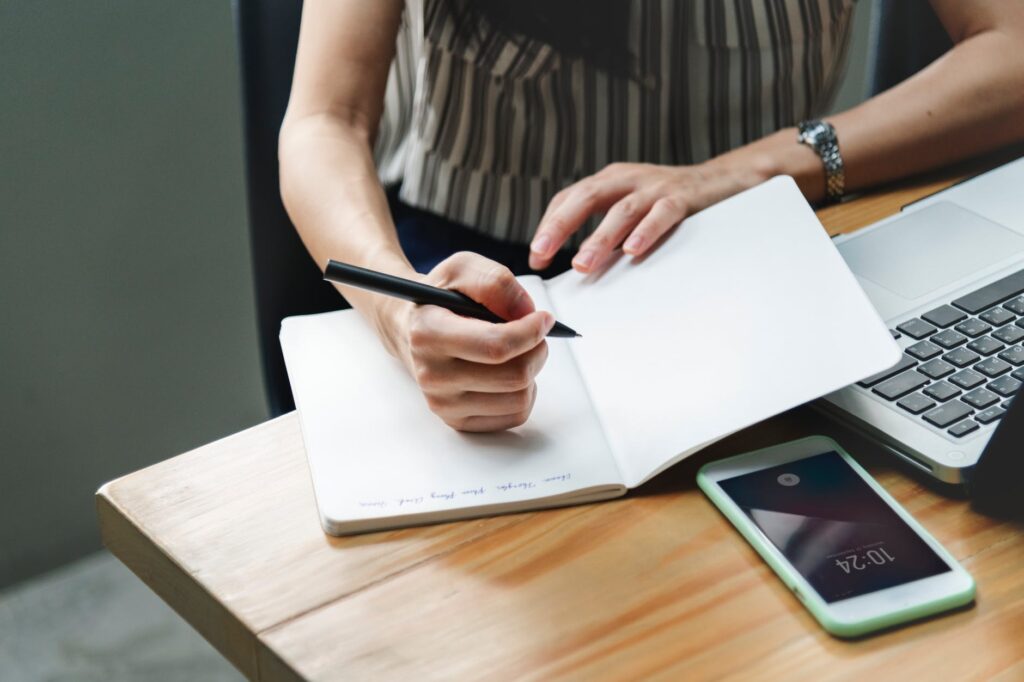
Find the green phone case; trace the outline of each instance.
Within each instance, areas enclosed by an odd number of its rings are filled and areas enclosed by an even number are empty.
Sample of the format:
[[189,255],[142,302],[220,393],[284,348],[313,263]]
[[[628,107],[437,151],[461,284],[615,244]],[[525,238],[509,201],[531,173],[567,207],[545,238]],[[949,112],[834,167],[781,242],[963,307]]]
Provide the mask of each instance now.
[[[707,464],[698,472],[697,483],[702,490],[754,548],[779,577],[795,594],[826,631],[840,637],[855,637],[938,613],[970,603],[975,597],[975,585],[973,580],[952,556],[847,453],[832,439],[822,436],[811,436],[804,438],[746,453]],[[861,474],[874,491],[890,504],[907,524],[930,543],[933,549],[951,565],[963,571],[968,580],[968,587],[960,592],[945,595],[930,601],[855,622],[841,621],[834,618],[828,605],[801,575],[792,568],[782,554],[761,532],[752,521],[706,473],[714,467],[743,458],[754,458],[776,451],[790,449],[809,440],[819,440],[823,447],[819,452],[835,451],[856,471]]]

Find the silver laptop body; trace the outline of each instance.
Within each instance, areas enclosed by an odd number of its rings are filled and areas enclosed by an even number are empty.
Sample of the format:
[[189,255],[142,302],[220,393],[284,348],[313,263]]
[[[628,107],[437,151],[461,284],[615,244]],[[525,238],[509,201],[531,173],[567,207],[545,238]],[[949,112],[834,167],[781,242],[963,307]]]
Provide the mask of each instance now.
[[902,371],[881,374],[825,397],[818,406],[879,440],[885,447],[944,483],[962,485],[965,472],[977,461],[1015,389],[1024,377],[1024,196],[1024,162],[1022,158],[908,206],[897,215],[835,240],[837,247],[905,352]]

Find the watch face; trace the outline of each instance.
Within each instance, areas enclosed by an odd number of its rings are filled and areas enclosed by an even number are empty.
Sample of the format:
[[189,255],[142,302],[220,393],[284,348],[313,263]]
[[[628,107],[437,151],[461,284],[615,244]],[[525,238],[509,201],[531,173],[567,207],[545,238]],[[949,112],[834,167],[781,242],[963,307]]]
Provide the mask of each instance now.
[[801,135],[802,140],[815,147],[821,142],[822,142],[827,132],[827,130],[824,124],[819,122],[802,130]]

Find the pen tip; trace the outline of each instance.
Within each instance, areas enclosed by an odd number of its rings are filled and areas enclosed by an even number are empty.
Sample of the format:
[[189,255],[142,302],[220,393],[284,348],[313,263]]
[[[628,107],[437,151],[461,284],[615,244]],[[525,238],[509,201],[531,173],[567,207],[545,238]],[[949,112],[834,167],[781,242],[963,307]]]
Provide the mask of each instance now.
[[576,335],[577,338],[582,338],[583,335],[577,332]]

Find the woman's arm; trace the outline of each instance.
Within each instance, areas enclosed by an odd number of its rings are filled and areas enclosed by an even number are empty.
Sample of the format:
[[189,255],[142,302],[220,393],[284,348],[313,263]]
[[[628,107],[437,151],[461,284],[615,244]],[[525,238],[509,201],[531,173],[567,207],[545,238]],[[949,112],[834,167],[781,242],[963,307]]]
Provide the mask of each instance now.
[[535,377],[548,357],[544,336],[554,323],[552,314],[535,310],[531,299],[507,268],[474,254],[455,254],[423,278],[416,274],[401,250],[372,155],[372,145],[383,108],[384,94],[402,12],[403,0],[306,0],[304,7],[292,90],[279,141],[281,189],[284,203],[309,252],[322,269],[330,257],[463,292],[511,323],[494,324],[466,318],[434,306],[420,306],[356,289],[339,287],[355,308],[369,320],[390,352],[401,360],[422,389],[429,407],[452,427],[472,431],[500,430],[523,424],[531,411],[536,393]]
[[[901,84],[829,119],[836,130],[844,161],[846,190],[860,189],[950,163],[1024,139],[1024,3],[1020,0],[932,0],[932,5],[955,44],[948,53]],[[824,171],[816,152],[796,142],[797,130],[788,128],[698,165],[681,167],[617,163],[566,188],[552,200],[531,245],[531,267],[545,268],[560,245],[593,214],[608,211],[595,232],[582,244],[573,264],[584,273],[598,266],[620,243],[629,255],[642,255],[663,235],[686,216],[780,173],[793,176],[808,200],[817,201],[825,196]]]

